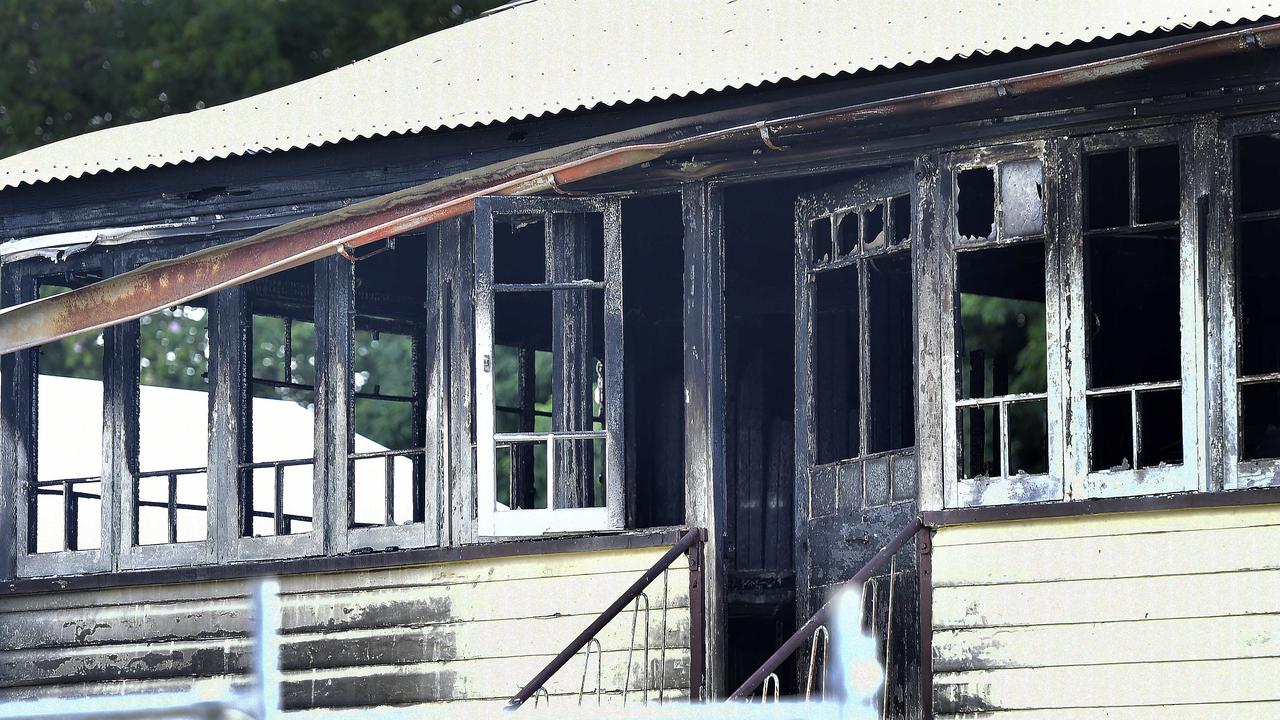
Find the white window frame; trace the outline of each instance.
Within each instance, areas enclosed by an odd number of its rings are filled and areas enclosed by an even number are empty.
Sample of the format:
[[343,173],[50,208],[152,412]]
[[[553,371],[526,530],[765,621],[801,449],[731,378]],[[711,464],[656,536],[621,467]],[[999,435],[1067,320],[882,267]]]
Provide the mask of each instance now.
[[[500,197],[479,197],[475,202],[475,252],[476,270],[475,339],[477,486],[476,492],[479,537],[515,537],[557,533],[619,530],[625,526],[623,376],[622,257],[619,200],[598,197],[562,198]],[[602,283],[572,282],[573,287],[600,287],[604,297],[604,429],[599,431],[507,433],[495,432],[494,325],[495,292],[517,291],[517,286],[494,283],[494,215],[543,215],[547,249],[556,247],[554,214],[598,213],[603,216],[604,276]],[[605,443],[605,506],[588,508],[555,508],[554,493],[548,486],[546,509],[497,510],[496,452],[499,442],[547,442],[548,484],[554,484],[555,442],[578,439],[603,439]],[[555,283],[543,283],[548,291],[560,286]],[[547,252],[547,263],[552,262],[552,252]]]

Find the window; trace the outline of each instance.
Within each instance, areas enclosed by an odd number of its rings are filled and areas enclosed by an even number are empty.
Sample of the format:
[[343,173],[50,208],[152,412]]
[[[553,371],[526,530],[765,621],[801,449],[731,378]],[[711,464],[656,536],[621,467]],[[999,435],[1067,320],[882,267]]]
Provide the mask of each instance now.
[[348,386],[350,414],[345,480],[347,541],[350,548],[420,547],[438,542],[439,445],[442,431],[434,419],[440,416],[437,395],[444,375],[436,363],[437,264],[435,236],[393,239],[341,267],[339,284],[350,283],[353,318]]
[[[97,550],[102,546],[103,480],[109,464],[104,458],[104,380],[105,332],[92,330],[41,346],[36,352],[36,391],[38,400],[34,455],[34,482],[30,485],[27,551],[38,554]],[[73,274],[38,281],[37,296],[42,298],[58,295],[100,279],[92,274]]]
[[509,536],[622,527],[624,517],[622,464],[622,302],[619,210],[616,201],[594,200],[489,198],[477,203],[477,463],[480,535]]
[[[1273,131],[1241,135],[1232,141],[1235,194],[1231,243],[1227,249],[1232,292],[1226,308],[1228,332],[1224,338],[1224,376],[1228,385],[1224,405],[1235,410],[1227,419],[1229,464],[1226,485],[1229,489],[1277,484],[1280,467],[1280,307],[1270,292],[1280,284],[1280,194],[1275,183],[1280,155],[1280,133]],[[1270,119],[1248,119],[1244,124],[1274,125]]]
[[947,461],[952,469],[947,505],[958,506],[1062,499],[1062,444],[1048,432],[1059,420],[1058,382],[1052,371],[1058,362],[1050,331],[1059,311],[1058,278],[1047,218],[1049,205],[1043,146],[1019,145],[955,156],[944,186],[949,202],[946,238],[952,249],[949,302],[952,322],[943,324],[952,353],[944,373],[955,410],[946,420],[952,451]]
[[808,259],[798,270],[800,317],[809,316],[808,333],[797,334],[804,378],[797,390],[812,403],[807,418],[809,438],[809,514],[811,518],[914,498],[914,317],[911,260],[912,216],[911,178],[906,172],[892,171],[869,175],[860,181],[799,198],[797,206],[799,257]]
[[209,309],[203,300],[162,310],[142,317],[131,330],[136,330],[136,342],[128,356],[137,367],[136,388],[124,416],[134,425],[129,431],[133,445],[128,484],[124,491],[127,522],[122,545],[121,565],[126,567],[193,562],[210,557],[209,469],[210,379]]
[[[1187,134],[1185,128],[1158,128],[1070,140],[992,148],[954,156],[943,194],[949,201],[952,323],[945,325],[955,354],[949,378],[954,407],[947,503],[952,507],[1195,490],[1202,459],[1202,403],[1198,255],[1185,204]],[[1061,177],[1064,184],[1056,197],[1052,180]]]
[[1199,377],[1196,235],[1187,231],[1182,196],[1186,172],[1179,130],[1159,130],[1086,138],[1080,143],[1081,205],[1070,217],[1070,261],[1080,268],[1071,311],[1071,366],[1083,369],[1082,377],[1073,377],[1072,406],[1078,476],[1072,489],[1073,497],[1097,497],[1196,489],[1199,479]]

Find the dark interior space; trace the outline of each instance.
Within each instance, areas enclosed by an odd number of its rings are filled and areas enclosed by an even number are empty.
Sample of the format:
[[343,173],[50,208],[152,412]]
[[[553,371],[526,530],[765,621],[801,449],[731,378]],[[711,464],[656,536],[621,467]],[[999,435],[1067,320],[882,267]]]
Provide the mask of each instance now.
[[681,199],[676,193],[625,200],[622,207],[625,363],[626,384],[627,478],[634,486],[630,496],[635,498],[633,525],[640,527],[678,525],[684,523],[684,418],[682,293],[683,289],[683,225]]
[[[1084,241],[1084,280],[1087,317],[1086,356],[1089,389],[1111,388],[1147,383],[1176,382],[1181,380],[1180,239],[1180,182],[1178,146],[1164,145],[1090,155],[1086,160],[1086,225],[1091,228],[1109,228],[1103,233],[1087,232]],[[1183,462],[1181,397],[1177,387],[1092,397],[1087,401],[1091,431],[1090,470],[1142,468]]]
[[[771,183],[728,188],[724,200],[726,349],[728,498],[726,565],[729,573],[728,684],[734,687],[770,655],[795,628],[794,579],[792,574],[794,401],[794,206],[799,184]],[[793,664],[782,667],[783,693],[795,691]],[[832,252],[830,223],[825,226],[826,256]],[[856,374],[849,379],[856,387]]]
[[1240,460],[1280,459],[1280,382],[1261,378],[1280,371],[1280,305],[1271,294],[1280,283],[1280,220],[1250,215],[1280,209],[1280,192],[1276,191],[1277,172],[1280,167],[1280,136],[1268,134],[1244,137],[1237,141],[1237,188],[1242,221],[1237,225],[1235,266],[1237,271],[1236,323],[1238,338],[1238,377],[1246,382],[1239,387],[1239,438]]

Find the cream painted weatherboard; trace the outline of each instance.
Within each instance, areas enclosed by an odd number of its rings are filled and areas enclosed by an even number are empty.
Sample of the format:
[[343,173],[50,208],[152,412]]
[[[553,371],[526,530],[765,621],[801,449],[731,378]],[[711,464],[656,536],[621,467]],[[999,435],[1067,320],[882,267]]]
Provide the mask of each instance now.
[[935,711],[941,719],[979,711],[998,720],[1245,718],[1280,717],[1280,505],[1117,514],[976,524],[938,528],[934,539],[933,646]]

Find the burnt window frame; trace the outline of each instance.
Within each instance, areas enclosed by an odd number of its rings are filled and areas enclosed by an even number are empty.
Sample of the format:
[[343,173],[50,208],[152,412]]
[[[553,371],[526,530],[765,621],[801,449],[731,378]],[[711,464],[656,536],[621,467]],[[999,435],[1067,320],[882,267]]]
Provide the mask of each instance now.
[[[336,345],[329,374],[333,379],[336,407],[347,411],[333,413],[333,503],[328,512],[332,530],[334,551],[403,549],[440,546],[444,532],[443,516],[447,482],[447,378],[445,358],[448,352],[442,293],[441,240],[439,228],[430,228],[360,253],[334,259],[333,311],[327,324],[330,333],[344,340]],[[420,452],[421,482],[422,520],[398,525],[356,526],[352,523],[354,508],[355,437],[356,433],[354,371],[355,331],[374,328],[409,335],[413,344],[412,389],[418,396],[417,422],[421,447],[410,451],[387,451],[391,457]],[[357,263],[363,258],[394,249],[395,243],[426,243],[426,266],[418,269],[426,300],[423,308],[388,304],[374,308],[378,315],[364,312],[358,301],[359,290],[355,287]]]
[[[525,537],[550,533],[616,530],[626,528],[626,500],[624,397],[621,206],[619,198],[604,196],[557,197],[484,196],[476,199],[474,213],[475,303],[474,307],[476,528],[478,538]],[[496,404],[494,366],[496,293],[536,289],[554,290],[562,284],[550,281],[527,284],[496,284],[494,276],[495,216],[541,216],[548,249],[556,245],[554,215],[599,214],[603,224],[603,278],[599,283],[568,282],[563,289],[592,288],[600,290],[603,300],[603,344],[604,418],[602,431],[509,433],[496,433]],[[556,508],[553,500],[552,477],[548,477],[547,508],[497,511],[496,445],[500,440],[553,442],[557,439],[605,439],[605,506]],[[555,255],[547,253],[544,260],[549,266]]]
[[1220,477],[1223,491],[1280,486],[1280,458],[1241,459],[1241,387],[1256,382],[1273,382],[1280,374],[1244,377],[1240,371],[1242,334],[1240,326],[1239,230],[1244,221],[1280,218],[1280,209],[1245,213],[1241,207],[1242,191],[1236,142],[1251,135],[1280,134],[1280,112],[1224,119],[1215,138],[1214,150],[1223,174],[1216,188],[1217,195],[1204,220],[1211,228],[1208,258],[1218,260],[1207,268],[1210,307],[1221,322],[1209,328],[1209,346],[1220,350],[1208,357],[1220,379],[1210,409],[1212,426],[1222,428],[1222,442],[1213,444],[1221,456],[1215,459],[1215,477]]
[[[1200,154],[1194,151],[1193,124],[1158,126],[1083,136],[1062,144],[1063,178],[1060,223],[1063,241],[1063,266],[1081,270],[1066,274],[1064,287],[1070,299],[1065,325],[1068,364],[1067,435],[1069,497],[1075,500],[1179,492],[1207,489],[1207,429],[1205,345],[1206,306],[1201,255],[1204,226],[1197,216],[1196,187],[1204,183]],[[1087,372],[1088,319],[1084,283],[1084,239],[1089,233],[1105,231],[1086,229],[1086,180],[1084,166],[1089,154],[1123,150],[1133,150],[1164,145],[1178,146],[1181,180],[1179,191],[1179,218],[1171,224],[1179,228],[1180,377],[1177,383],[1182,398],[1182,463],[1139,468],[1123,470],[1090,471],[1091,435],[1087,398],[1116,393],[1128,385],[1089,390]],[[1138,191],[1130,179],[1130,207],[1134,207]],[[1133,227],[1156,227],[1170,222],[1138,224],[1135,216]],[[1141,383],[1131,386],[1140,389],[1169,383]]]
[[[331,515],[327,456],[330,444],[324,397],[329,381],[325,366],[328,356],[328,304],[333,294],[332,279],[336,257],[327,257],[310,263],[313,273],[312,298],[297,296],[265,298],[260,306],[250,284],[236,287],[230,297],[238,328],[234,339],[220,348],[230,356],[227,361],[234,386],[230,400],[236,422],[232,433],[234,440],[226,479],[221,487],[220,503],[225,505],[217,532],[225,549],[221,554],[226,560],[262,560],[294,558],[323,554],[327,545],[327,518]],[[259,536],[245,535],[245,506],[242,492],[246,481],[246,467],[254,464],[251,453],[253,425],[252,406],[252,318],[260,308],[268,315],[291,309],[301,313],[296,319],[305,319],[307,310],[315,326],[316,348],[314,390],[312,477],[312,509],[311,530],[305,533]]]
[[[122,340],[119,325],[103,329],[102,470],[100,481],[100,535],[98,548],[37,553],[30,549],[35,520],[32,485],[35,481],[38,461],[38,347],[5,355],[2,373],[13,380],[5,383],[0,431],[11,448],[16,511],[15,573],[17,577],[33,577],[84,574],[108,571],[115,569],[118,543],[117,504],[120,470],[127,459],[122,436],[115,431],[123,419],[120,402],[125,392],[116,350]],[[121,268],[113,258],[73,256],[56,263],[36,259],[5,264],[3,272],[4,306],[36,300],[40,284],[71,274],[96,273],[102,279],[119,273]]]
[[[138,521],[137,489],[140,476],[159,474],[140,471],[140,320],[134,320],[117,326],[121,340],[117,355],[124,377],[122,416],[126,456],[118,469],[119,525],[119,545],[117,567],[123,570],[210,564],[218,558],[217,524],[219,489],[218,453],[214,451],[214,418],[219,363],[225,360],[213,338],[219,314],[224,311],[216,300],[217,293],[203,298],[207,314],[208,368],[208,411],[206,416],[209,439],[205,468],[206,496],[206,536],[204,540],[143,545],[136,542],[134,530]],[[123,248],[117,251],[118,263],[123,267],[132,270],[149,263],[200,250],[215,244],[212,239],[181,245]]]
[[[871,172],[858,179],[797,197],[795,216],[796,390],[797,474],[797,511],[805,513],[805,521],[829,515],[915,499],[917,481],[916,437],[910,446],[869,452],[869,421],[871,417],[871,340],[868,280],[870,263],[878,258],[905,255],[908,261],[913,327],[910,331],[913,349],[916,343],[914,321],[918,314],[915,264],[920,229],[915,226],[919,191],[912,166],[906,165],[887,170]],[[858,446],[855,455],[817,463],[817,414],[814,390],[816,383],[815,362],[817,279],[823,273],[851,270],[857,273],[859,360],[857,364],[858,404]],[[879,204],[883,207],[882,228],[886,240],[883,247],[868,250],[863,247],[864,213]],[[906,238],[894,244],[895,225],[891,200],[906,197],[912,226]],[[836,257],[842,223],[852,215],[859,224],[859,247]],[[866,506],[868,475],[883,475],[888,485],[884,502]],[[915,403],[919,385],[912,372],[913,437],[916,431]],[[830,237],[815,238],[814,226],[825,219]],[[831,253],[816,259],[813,251],[822,245],[831,248]]]
[[[1065,354],[1060,340],[1065,309],[1062,295],[1061,246],[1056,222],[1059,165],[1055,141],[1030,141],[946,153],[942,158],[938,192],[941,200],[938,244],[940,253],[941,349],[943,472],[943,507],[952,508],[1063,500],[1066,496],[1066,459],[1068,452],[1059,428],[1063,427],[1066,390],[1063,375]],[[1042,393],[1009,394],[988,398],[961,400],[957,397],[959,364],[955,353],[958,316],[957,279],[958,254],[1031,243],[1041,243],[1045,250],[1046,390]],[[1001,204],[1001,165],[1039,159],[1041,166],[1043,235],[1005,236]],[[1007,407],[1013,402],[1044,399],[1047,404],[1047,472],[1043,474],[1009,474]],[[958,413],[964,409],[995,406],[1001,414],[1000,476],[964,478],[960,466],[960,433]],[[958,177],[963,171],[991,167],[994,190],[993,231],[985,237],[960,236],[958,225]]]

